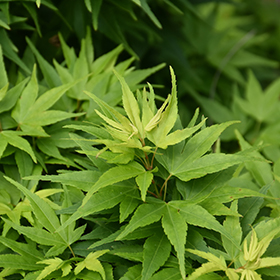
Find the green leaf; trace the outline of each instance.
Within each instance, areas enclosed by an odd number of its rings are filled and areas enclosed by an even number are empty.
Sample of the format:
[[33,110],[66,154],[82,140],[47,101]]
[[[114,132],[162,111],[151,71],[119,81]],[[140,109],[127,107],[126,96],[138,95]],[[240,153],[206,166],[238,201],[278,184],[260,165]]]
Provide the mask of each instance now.
[[91,187],[93,182],[97,181],[101,174],[101,173],[97,171],[84,170],[82,171],[73,171],[70,173],[64,173],[56,175],[52,175],[38,176],[25,177],[24,179],[28,180],[33,179],[39,179],[45,181],[57,182],[75,187],[84,191],[89,191]]
[[138,264],[138,265],[133,266],[129,268],[128,267],[128,271],[119,279],[122,280],[141,280],[141,275],[142,265]]
[[167,204],[162,220],[162,224],[164,231],[166,234],[171,243],[174,247],[177,254],[181,274],[184,280],[185,276],[185,247],[187,232],[187,224],[184,218],[185,217],[181,215],[181,212],[177,211],[180,209],[173,208],[171,204]]
[[34,65],[33,71],[30,80],[27,85],[23,91],[21,95],[21,97],[18,101],[16,106],[12,112],[12,116],[19,124],[23,123],[28,112],[31,107],[34,103],[38,95],[38,91],[39,89],[37,80],[36,75],[36,65]]
[[[54,211],[49,205],[48,203],[47,203],[38,196],[27,189],[23,186],[17,182],[10,178],[5,176],[5,179],[17,187],[27,198],[29,200],[35,214],[37,218],[40,222],[50,233],[54,233],[60,226],[59,220]],[[58,234],[60,240],[66,244],[66,237],[64,232]]]
[[232,240],[232,238],[230,234],[215,218],[215,217],[210,214],[204,208],[199,205],[193,204],[183,201],[172,201],[168,203],[175,208],[180,210],[180,214],[184,217],[187,223],[193,225],[202,227],[217,231],[218,232],[225,236],[229,241],[231,241],[236,248],[239,248],[239,244],[234,240]]
[[161,219],[162,216],[164,212],[165,205],[162,201],[162,203],[150,204],[143,204],[138,207],[131,219],[129,223],[119,236],[115,240],[120,240],[125,237],[136,229],[140,227],[144,227],[145,226],[153,223]]
[[104,187],[135,177],[144,172],[145,172],[145,169],[139,164],[135,162],[133,162],[126,165],[122,165],[114,167],[110,169],[106,172],[101,175],[99,179],[91,188],[84,199],[82,205],[85,205],[93,194],[94,193]]
[[34,270],[38,270],[43,268],[43,266],[39,264],[36,264],[31,258],[31,260],[25,257],[13,254],[1,254],[0,257],[0,267],[11,269],[24,270],[30,271]]
[[146,240],[144,245],[143,260],[142,280],[146,280],[150,279],[150,278],[154,272],[158,270],[167,260],[170,254],[171,250],[171,245],[169,241],[164,233],[160,231],[156,231],[155,234],[147,239]]
[[168,147],[166,146],[174,145],[178,143],[179,143],[187,138],[188,138],[205,124],[206,119],[204,119],[197,125],[193,127],[189,128],[188,127],[184,129],[180,130],[177,130],[167,135],[165,139],[164,138],[158,146],[163,149],[165,149]]
[[0,236],[0,242],[6,246],[7,247],[11,249],[15,252],[16,252],[22,256],[27,258],[28,259],[33,259],[34,261],[35,262],[43,259],[43,254],[39,251],[35,249],[32,245],[19,242],[13,240],[5,237],[4,236]]
[[21,95],[24,88],[29,79],[30,78],[27,78],[25,79],[13,87],[8,90],[5,96],[0,102],[0,113],[7,111],[8,111],[13,108],[16,103],[18,100],[20,95]]
[[242,163],[246,161],[251,161],[255,159],[249,156],[244,156],[237,154],[233,155],[231,154],[215,153],[212,154],[206,155],[190,163],[185,163],[178,171],[177,170],[175,176],[184,181],[188,181],[194,178],[199,178],[204,176],[208,174],[214,173],[225,169],[234,165]]
[[126,196],[122,201],[120,204],[120,223],[122,223],[135,209],[139,204],[140,202],[139,200],[134,198],[135,197]]
[[[232,234],[232,239],[234,239],[236,244],[240,244],[241,242],[242,234],[242,230],[239,221],[239,217],[233,216],[227,216],[223,224],[224,227],[228,232]],[[223,245],[230,257],[234,260],[239,253],[241,249],[241,247],[239,250],[234,246],[232,242],[228,242],[230,241],[222,235],[222,239]],[[232,202],[231,206],[231,210],[237,213],[238,213],[238,200],[236,200]]]
[[20,226],[20,225],[14,223],[9,220],[2,218],[5,222],[7,224],[12,227],[20,233],[26,236],[32,240],[39,244],[50,246],[62,246],[67,247],[67,244],[66,244],[62,241],[61,240],[57,234],[52,234],[45,230],[39,228],[33,227]]
[[69,225],[74,221],[82,217],[107,209],[111,208],[120,203],[125,196],[130,194],[130,193],[135,191],[135,188],[129,185],[115,185],[113,186],[109,186],[105,188],[98,191],[97,193],[93,194],[86,204],[78,208],[72,216],[64,223],[62,225],[57,231],[60,231]]
[[[278,111],[278,101],[279,95],[280,79],[276,80],[264,93],[259,83],[251,71],[250,71],[247,85],[246,90],[246,100],[239,98],[236,99],[237,103],[241,108],[244,112],[256,119],[257,121],[261,122],[265,121],[270,122]],[[267,108],[271,108],[268,111]]]
[[153,22],[158,28],[162,28],[162,26],[160,22],[158,20],[154,14],[151,10],[146,0],[133,0],[133,2],[140,6],[141,6],[141,7],[150,18]]
[[0,88],[1,88],[5,87],[8,83],[8,79],[7,74],[5,67],[4,61],[3,59],[2,46],[0,46],[0,79],[1,77]]
[[150,280],[163,280],[161,279],[168,280],[182,280],[182,278],[181,274],[179,270],[175,268],[164,268],[164,269],[153,275]]
[[183,175],[187,170],[184,166],[192,166],[192,164],[207,152],[218,138],[222,131],[226,129],[230,125],[237,122],[233,121],[231,122],[227,122],[219,125],[215,125],[206,128],[192,137],[187,143],[184,148],[182,153],[183,145],[177,145],[169,148],[167,153],[163,153],[163,155],[156,155],[156,159],[165,167],[170,174],[180,177],[181,172]]
[[53,88],[61,85],[61,82],[59,77],[57,73],[53,67],[46,61],[36,48],[28,37],[26,37],[26,40],[29,46],[36,57],[39,64],[42,72],[47,83],[50,88]]
[[[257,182],[261,187],[265,185],[269,184],[273,181],[273,177],[271,171],[271,167],[269,163],[267,162],[259,162],[251,161],[253,162],[249,162],[245,163],[246,169],[249,170],[252,175]],[[251,145],[244,139],[240,133],[236,130],[235,133],[242,151],[251,148]],[[278,197],[278,191],[276,190],[272,187],[270,190],[274,197]],[[260,154],[259,152],[255,151],[250,155],[263,158]]]
[[3,131],[1,132],[0,132],[2,136],[9,144],[22,150],[28,153],[31,157],[36,164],[37,162],[37,161],[34,153],[28,141],[21,137],[20,138],[20,133],[19,133],[16,131]]
[[124,245],[120,247],[110,251],[110,254],[116,255],[120,257],[131,261],[142,262],[143,262],[143,247],[139,245]]
[[135,180],[140,189],[141,195],[142,200],[145,201],[146,197],[147,191],[152,182],[153,178],[153,173],[151,171],[147,171],[137,176]]

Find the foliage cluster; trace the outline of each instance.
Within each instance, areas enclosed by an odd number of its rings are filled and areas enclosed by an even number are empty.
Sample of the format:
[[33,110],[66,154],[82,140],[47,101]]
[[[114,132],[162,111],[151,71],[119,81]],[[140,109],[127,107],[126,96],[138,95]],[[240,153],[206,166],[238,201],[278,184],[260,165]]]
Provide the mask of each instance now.
[[[68,0],[52,1],[48,0],[10,1],[0,3],[0,246],[0,279],[123,280],[177,280],[186,279],[213,280],[264,279],[271,280],[280,278],[280,81],[277,77],[279,64],[274,59],[279,53],[279,4],[271,1],[206,1],[88,0],[80,1]],[[170,88],[170,94],[165,93],[165,88]]]

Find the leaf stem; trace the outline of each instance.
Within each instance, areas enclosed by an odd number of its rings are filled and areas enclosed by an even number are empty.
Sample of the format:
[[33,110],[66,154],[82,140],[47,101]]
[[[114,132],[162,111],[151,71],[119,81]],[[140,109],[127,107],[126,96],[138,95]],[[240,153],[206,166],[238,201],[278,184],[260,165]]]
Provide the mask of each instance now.
[[168,180],[172,177],[172,174],[170,174],[165,181],[161,188],[160,192],[160,196],[162,196],[163,187],[164,189],[165,187],[163,200],[164,202],[166,198],[167,184]]
[[75,254],[70,245],[68,245],[68,247],[70,250],[74,258],[76,257]]
[[150,170],[151,169],[153,168],[153,164],[155,157],[155,155],[157,151],[158,147],[156,147],[156,148],[153,155],[151,162]]

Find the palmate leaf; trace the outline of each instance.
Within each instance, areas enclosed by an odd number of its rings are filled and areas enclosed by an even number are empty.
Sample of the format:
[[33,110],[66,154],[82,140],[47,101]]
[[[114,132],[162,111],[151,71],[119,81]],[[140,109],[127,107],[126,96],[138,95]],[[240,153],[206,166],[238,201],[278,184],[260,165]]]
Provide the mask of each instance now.
[[182,277],[185,278],[185,261],[184,257],[185,253],[185,246],[187,231],[187,224],[184,218],[178,211],[178,210],[160,201],[155,202],[150,204],[143,204],[138,207],[134,214],[129,223],[126,227],[116,239],[116,240],[120,240],[125,238],[128,234],[139,228],[156,222],[162,218],[162,227],[170,242],[174,247],[177,253],[178,258],[179,262],[180,270]]
[[205,128],[190,139],[185,146],[181,143],[168,148],[165,152],[156,154],[156,159],[165,167],[168,172],[184,181],[190,180],[193,178],[198,178],[210,173],[217,172],[233,165],[238,164],[245,160],[250,160],[253,158],[247,157],[247,158],[237,154],[235,155],[211,154],[203,156],[211,147],[218,138],[222,131],[232,124],[236,123],[235,121],[231,121],[219,125],[215,125]]
[[[277,80],[267,88],[267,89],[264,93],[260,84],[255,77],[251,70],[248,76],[249,76],[247,85],[246,90],[246,100],[239,98],[241,97],[236,97],[236,101],[243,111],[249,115],[253,117],[260,122],[271,122],[278,110],[278,101],[279,97],[280,79]],[[267,110],[268,107],[271,110]]]
[[78,263],[74,271],[75,275],[79,274],[84,268],[87,268],[89,270],[98,272],[102,277],[103,280],[106,280],[105,273],[104,269],[101,263],[97,258],[109,252],[109,250],[100,250],[102,251],[98,251],[90,253],[83,261]]
[[43,136],[49,136],[44,131],[42,127],[68,118],[81,116],[84,113],[78,114],[70,113],[61,111],[51,110],[47,110],[51,107],[62,97],[64,93],[72,87],[76,85],[80,80],[76,80],[73,82],[68,84],[53,88],[49,90],[44,93],[37,99],[38,93],[38,83],[36,77],[36,68],[34,65],[34,69],[30,80],[25,89],[24,88],[21,96],[12,112],[12,117],[16,120],[23,132],[30,135]]
[[[63,262],[63,260],[59,258],[56,257],[56,258],[44,260],[37,263],[42,264],[46,264],[47,266],[42,270],[40,274],[36,279],[36,280],[40,280],[45,278],[46,277],[51,273],[57,270],[62,266]],[[70,263],[69,266],[71,267]]]
[[179,213],[184,217],[186,222],[189,224],[193,225],[210,229],[218,232],[225,236],[235,247],[239,249],[240,245],[234,240],[232,240],[231,235],[215,218],[215,217],[208,212],[202,207],[199,205],[193,204],[183,201],[172,201],[168,204],[181,212]]

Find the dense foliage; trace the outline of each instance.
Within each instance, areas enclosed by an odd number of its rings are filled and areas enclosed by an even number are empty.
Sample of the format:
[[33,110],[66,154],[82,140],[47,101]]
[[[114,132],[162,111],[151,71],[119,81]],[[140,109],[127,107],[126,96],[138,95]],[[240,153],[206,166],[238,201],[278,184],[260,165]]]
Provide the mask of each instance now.
[[90,0],[43,0],[9,1],[0,2],[0,246],[0,279],[123,280],[179,280],[183,279],[216,280],[226,279],[233,280],[277,280],[280,276],[280,85],[278,62],[280,31],[279,18],[280,6],[277,1],[259,0],[206,1]]

